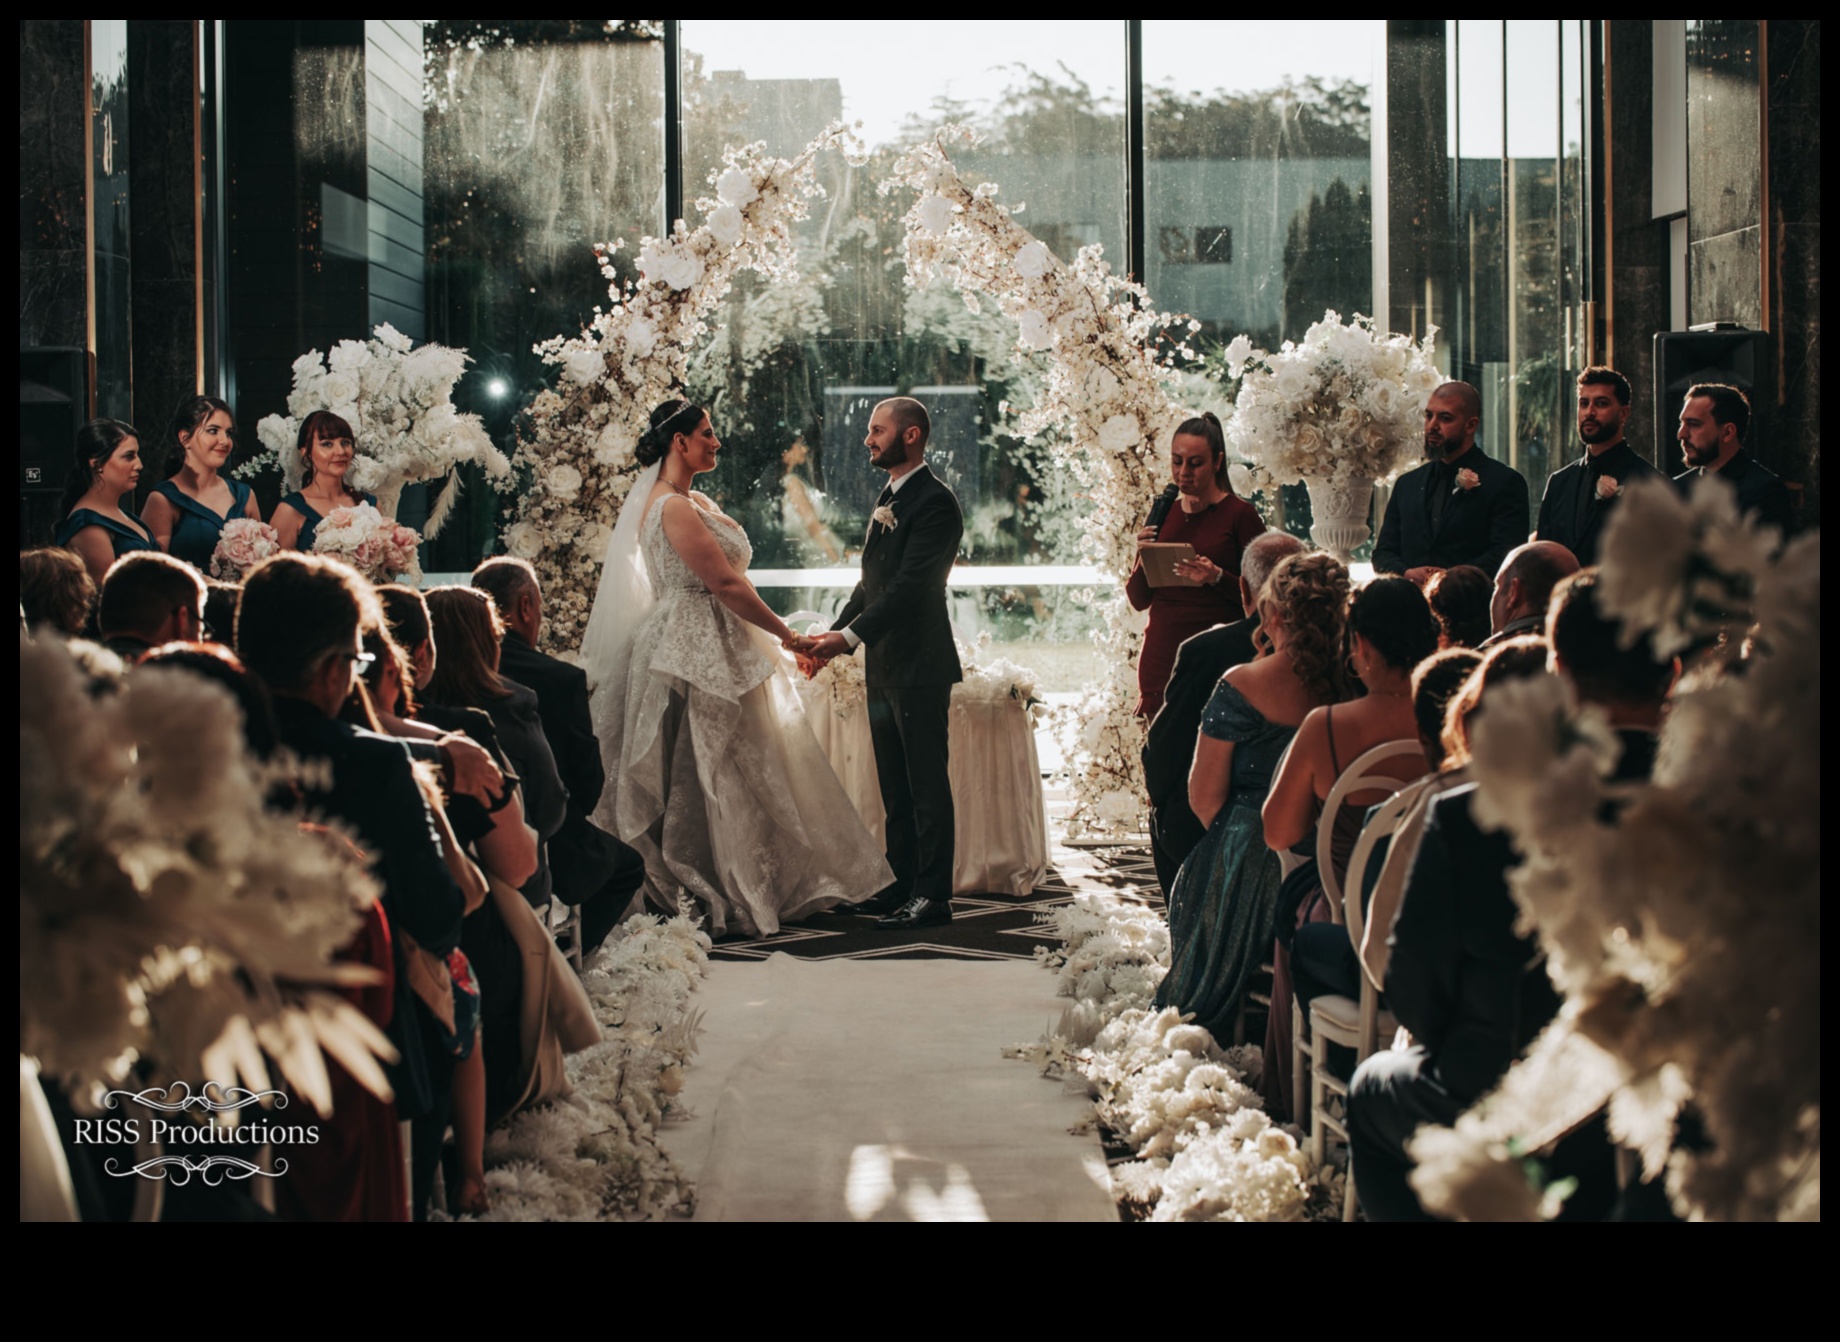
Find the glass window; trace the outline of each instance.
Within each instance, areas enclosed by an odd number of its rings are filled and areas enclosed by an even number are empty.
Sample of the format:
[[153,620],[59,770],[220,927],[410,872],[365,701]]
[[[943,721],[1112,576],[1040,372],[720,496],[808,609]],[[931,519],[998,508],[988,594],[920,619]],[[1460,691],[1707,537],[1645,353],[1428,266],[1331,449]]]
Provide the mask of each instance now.
[[[130,300],[129,164],[129,110],[126,20],[89,20],[90,47],[93,250],[92,263],[96,414],[129,421],[132,407]],[[142,431],[151,436],[142,444],[151,456],[161,425],[141,425]]]

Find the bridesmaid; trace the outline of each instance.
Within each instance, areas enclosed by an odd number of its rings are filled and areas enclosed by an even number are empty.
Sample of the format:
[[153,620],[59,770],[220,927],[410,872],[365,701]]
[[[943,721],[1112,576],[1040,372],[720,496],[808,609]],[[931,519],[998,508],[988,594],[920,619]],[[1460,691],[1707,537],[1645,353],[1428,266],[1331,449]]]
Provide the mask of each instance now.
[[297,446],[303,465],[302,488],[282,498],[270,520],[284,548],[311,552],[318,526],[330,510],[366,503],[375,506],[376,495],[350,489],[343,480],[355,457],[355,443],[351,427],[344,419],[328,411],[316,411],[302,423]]
[[262,520],[251,487],[221,475],[234,447],[234,419],[229,406],[219,398],[198,394],[183,401],[174,413],[170,431],[177,445],[179,459],[171,477],[156,486],[143,507],[143,519],[156,541],[169,553],[205,573],[226,522],[240,518]]
[[134,551],[160,549],[152,534],[122,501],[133,492],[143,469],[138,431],[125,422],[100,417],[84,425],[75,439],[75,460],[62,502],[66,516],[54,535],[54,543],[71,549],[81,558],[98,588],[117,557]]

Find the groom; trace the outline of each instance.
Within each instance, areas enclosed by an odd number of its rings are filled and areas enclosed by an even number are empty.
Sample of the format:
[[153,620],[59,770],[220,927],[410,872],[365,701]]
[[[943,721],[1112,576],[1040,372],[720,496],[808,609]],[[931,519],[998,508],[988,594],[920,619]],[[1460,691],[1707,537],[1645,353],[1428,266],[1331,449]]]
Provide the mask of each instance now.
[[925,406],[911,397],[894,397],[876,405],[865,441],[873,465],[889,473],[864,539],[861,580],[830,632],[820,635],[806,653],[815,665],[864,646],[869,720],[886,818],[886,850],[896,881],[852,911],[880,916],[878,927],[908,929],[950,923],[954,849],[954,811],[948,772],[948,708],[952,685],[963,678],[947,612],[946,583],[962,538],[963,520],[955,494],[928,468],[924,456],[931,425]]

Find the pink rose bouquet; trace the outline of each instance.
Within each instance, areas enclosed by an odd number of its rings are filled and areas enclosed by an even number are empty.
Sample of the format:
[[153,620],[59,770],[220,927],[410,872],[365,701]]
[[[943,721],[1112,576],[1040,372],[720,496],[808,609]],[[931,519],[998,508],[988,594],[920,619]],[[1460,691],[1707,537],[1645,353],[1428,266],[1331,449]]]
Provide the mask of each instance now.
[[257,565],[280,551],[282,547],[277,532],[265,522],[247,518],[239,518],[225,523],[209,563],[209,576],[239,583]]

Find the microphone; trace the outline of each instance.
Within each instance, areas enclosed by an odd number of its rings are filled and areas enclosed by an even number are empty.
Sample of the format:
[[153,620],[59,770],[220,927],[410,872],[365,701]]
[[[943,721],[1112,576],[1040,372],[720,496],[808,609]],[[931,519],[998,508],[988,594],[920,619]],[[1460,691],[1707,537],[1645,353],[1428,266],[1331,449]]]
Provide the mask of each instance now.
[[1179,496],[1179,487],[1171,482],[1152,504],[1145,525],[1149,528],[1160,528]]

